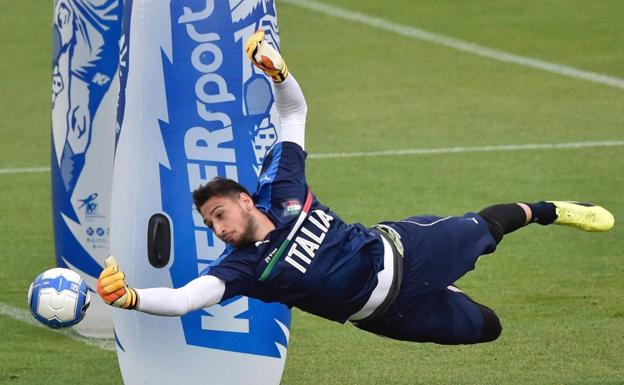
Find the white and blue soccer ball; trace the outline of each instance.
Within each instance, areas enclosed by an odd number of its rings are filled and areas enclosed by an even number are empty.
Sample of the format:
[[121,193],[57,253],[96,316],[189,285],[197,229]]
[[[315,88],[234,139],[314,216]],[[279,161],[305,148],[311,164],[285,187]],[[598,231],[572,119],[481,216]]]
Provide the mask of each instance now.
[[31,284],[28,293],[28,302],[30,310],[35,319],[48,327],[56,329],[75,325],[83,319],[90,303],[90,295],[86,284],[79,274],[69,269],[63,268],[54,268],[41,273]]

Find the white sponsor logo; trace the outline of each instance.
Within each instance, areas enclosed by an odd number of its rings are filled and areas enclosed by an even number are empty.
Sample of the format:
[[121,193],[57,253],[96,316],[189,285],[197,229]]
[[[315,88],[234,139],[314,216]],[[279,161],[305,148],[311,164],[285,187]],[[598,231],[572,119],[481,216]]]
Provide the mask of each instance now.
[[[212,110],[208,106],[235,101],[234,95],[229,92],[226,80],[217,72],[223,63],[223,53],[218,44],[221,37],[217,32],[199,33],[195,23],[206,25],[206,21],[214,12],[214,1],[206,1],[205,9],[196,12],[185,6],[183,14],[177,22],[185,25],[188,36],[197,43],[191,54],[191,65],[201,74],[195,82],[196,109],[199,116],[206,124],[192,127],[186,131],[184,139],[184,149],[188,160],[187,167],[190,191],[219,175],[219,166],[223,167],[227,178],[238,179],[235,148],[222,146],[233,140],[232,121],[226,113]],[[202,329],[249,333],[249,320],[235,318],[248,309],[247,298],[242,298],[225,305],[219,305],[211,309],[213,317],[202,317]],[[209,232],[193,212],[195,229],[196,251],[198,256],[213,255],[216,247],[224,247],[221,243],[209,242]]]

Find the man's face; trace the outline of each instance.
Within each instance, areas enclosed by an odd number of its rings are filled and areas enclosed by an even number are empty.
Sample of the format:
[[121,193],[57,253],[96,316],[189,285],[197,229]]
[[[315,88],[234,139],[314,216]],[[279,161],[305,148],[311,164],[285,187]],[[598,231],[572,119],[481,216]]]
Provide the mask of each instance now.
[[216,236],[223,241],[232,245],[237,248],[243,247],[253,243],[255,241],[254,236],[257,226],[257,221],[251,214],[251,209],[254,203],[248,195],[242,193],[235,197],[219,196],[212,197],[201,206],[200,211],[206,225],[211,228]]

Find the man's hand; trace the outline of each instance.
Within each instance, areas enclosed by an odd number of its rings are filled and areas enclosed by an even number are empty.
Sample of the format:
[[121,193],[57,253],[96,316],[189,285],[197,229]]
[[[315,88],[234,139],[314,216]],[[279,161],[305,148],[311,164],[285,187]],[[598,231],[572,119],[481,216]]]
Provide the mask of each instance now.
[[248,56],[254,65],[262,70],[264,73],[272,78],[274,82],[281,83],[288,75],[288,70],[285,62],[279,52],[268,43],[265,39],[265,34],[263,30],[259,30],[247,40],[245,46],[245,50]]
[[138,298],[136,291],[132,288],[128,287],[125,282],[125,277],[124,273],[120,271],[119,266],[113,256],[109,256],[105,261],[106,268],[101,273],[97,282],[97,292],[104,301],[106,303],[112,306],[127,309],[133,309],[137,306]]

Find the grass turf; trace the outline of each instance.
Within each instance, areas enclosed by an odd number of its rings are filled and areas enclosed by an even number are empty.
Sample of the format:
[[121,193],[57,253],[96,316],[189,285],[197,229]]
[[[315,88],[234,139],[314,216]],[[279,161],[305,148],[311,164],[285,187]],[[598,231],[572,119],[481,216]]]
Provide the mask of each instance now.
[[[624,139],[623,90],[512,65],[500,63],[278,3],[283,50],[290,67],[304,89],[309,107],[307,147],[310,153],[507,144],[548,143]],[[603,234],[585,234],[572,229],[532,226],[507,238],[494,255],[482,258],[477,269],[459,281],[462,289],[497,311],[505,327],[500,340],[486,345],[451,347],[390,341],[296,311],[283,384],[448,384],[624,384],[624,302],[622,228]],[[318,197],[348,220],[369,224],[419,213],[458,214],[497,202],[545,199],[577,199],[601,202],[621,218],[624,214],[623,147],[342,159],[310,159],[307,176]],[[333,0],[332,4],[504,50],[622,78],[622,39],[621,2],[608,1],[599,3],[550,1],[533,10],[520,2],[392,2]],[[4,118],[0,123],[0,167],[45,166],[49,160],[50,4],[9,0],[0,16],[1,36],[5,59],[0,64],[3,76],[0,101]],[[0,174],[0,261],[1,303],[25,309],[26,290],[33,277],[53,264],[49,173],[33,174]],[[115,353],[88,346],[55,333],[0,315],[0,384],[66,383],[121,384]]]

